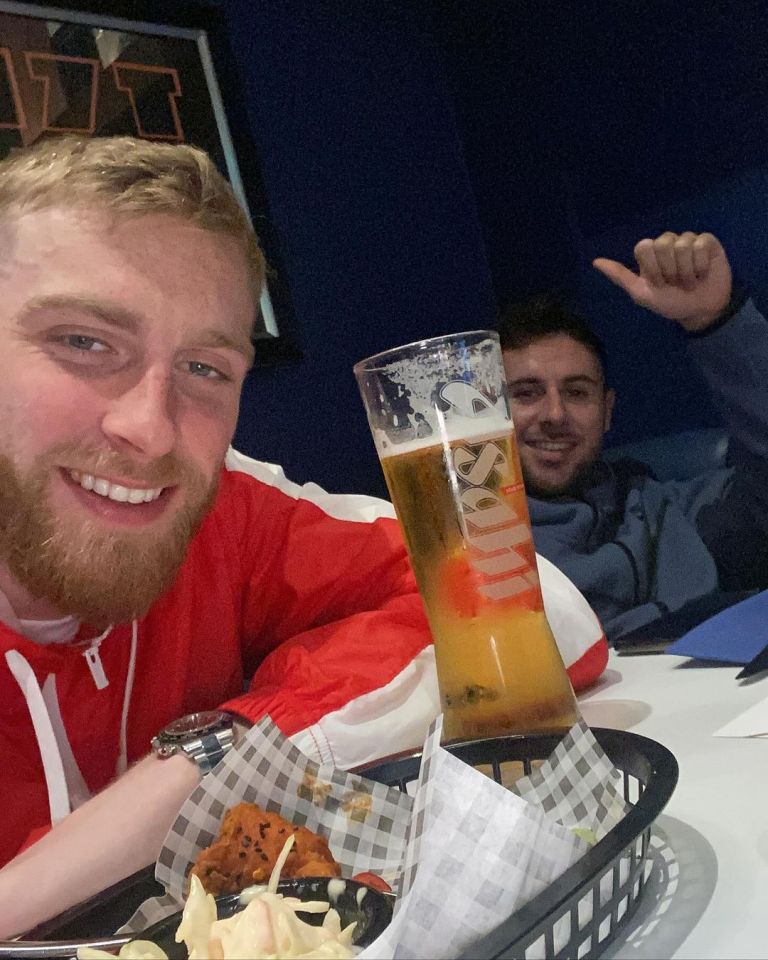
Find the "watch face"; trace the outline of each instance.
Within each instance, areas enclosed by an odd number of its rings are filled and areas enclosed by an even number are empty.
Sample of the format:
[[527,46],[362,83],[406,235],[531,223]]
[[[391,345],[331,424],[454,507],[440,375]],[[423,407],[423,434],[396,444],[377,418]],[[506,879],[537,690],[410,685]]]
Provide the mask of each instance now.
[[205,711],[187,715],[176,720],[169,724],[163,732],[166,736],[179,737],[186,737],[190,735],[201,735],[230,721],[229,715],[221,711]]

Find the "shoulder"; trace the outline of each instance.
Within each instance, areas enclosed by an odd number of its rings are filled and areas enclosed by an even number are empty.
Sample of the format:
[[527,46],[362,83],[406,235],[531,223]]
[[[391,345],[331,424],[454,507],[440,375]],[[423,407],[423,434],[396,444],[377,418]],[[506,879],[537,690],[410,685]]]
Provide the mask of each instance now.
[[276,464],[256,460],[230,448],[226,457],[222,488],[262,498],[272,497],[277,503],[282,500],[287,504],[310,504],[333,519],[357,522],[370,522],[383,518],[395,519],[394,508],[389,502],[375,497],[358,494],[338,494],[329,492],[313,482],[298,484],[287,478],[282,467]]

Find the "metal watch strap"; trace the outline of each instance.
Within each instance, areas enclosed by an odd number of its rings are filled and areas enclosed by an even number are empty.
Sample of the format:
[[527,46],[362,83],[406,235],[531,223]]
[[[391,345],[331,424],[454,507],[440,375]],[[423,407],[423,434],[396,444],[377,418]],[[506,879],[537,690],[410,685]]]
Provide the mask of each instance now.
[[188,757],[196,762],[203,776],[210,772],[223,758],[234,742],[234,730],[230,727],[223,730],[206,734],[188,743],[181,745],[181,748]]

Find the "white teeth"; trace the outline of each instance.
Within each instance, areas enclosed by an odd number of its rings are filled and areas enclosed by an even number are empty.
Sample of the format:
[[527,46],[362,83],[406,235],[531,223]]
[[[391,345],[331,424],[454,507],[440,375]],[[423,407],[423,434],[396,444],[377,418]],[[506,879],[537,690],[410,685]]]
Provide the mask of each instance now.
[[135,504],[150,502],[157,499],[162,492],[163,488],[151,488],[145,489],[131,488],[111,483],[105,479],[95,477],[89,474],[83,474],[75,470],[68,470],[70,477],[84,489],[98,494],[114,501]]
[[119,502],[127,502],[129,498],[129,489],[123,486],[117,485],[112,485],[110,490],[108,490],[107,494],[110,498]]
[[545,451],[550,451],[559,452],[568,449],[568,444],[559,443],[553,442],[542,442],[536,445]]

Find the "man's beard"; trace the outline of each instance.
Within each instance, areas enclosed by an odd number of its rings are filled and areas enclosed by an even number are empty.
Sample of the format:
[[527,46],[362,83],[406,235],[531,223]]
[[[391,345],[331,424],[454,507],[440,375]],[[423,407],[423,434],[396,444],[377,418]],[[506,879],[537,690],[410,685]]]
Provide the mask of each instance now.
[[[20,474],[9,457],[0,455],[0,560],[6,563],[11,574],[32,596],[50,601],[63,615],[72,615],[94,626],[104,626],[142,616],[173,581],[195,533],[214,501],[219,473],[209,482],[200,471],[169,454],[140,471],[132,461],[113,452],[87,450],[72,444],[62,444],[40,456],[25,475]],[[131,479],[147,488],[179,485],[174,496],[185,498],[180,506],[172,505],[175,515],[161,532],[111,527],[108,522],[85,518],[78,524],[57,516],[50,504],[48,488],[59,463],[77,464],[80,472]]]
[[584,492],[594,484],[600,461],[600,450],[597,454],[591,459],[577,467],[569,478],[563,483],[555,485],[540,485],[525,468],[521,459],[525,490],[527,496],[543,500],[570,499],[581,499]]

